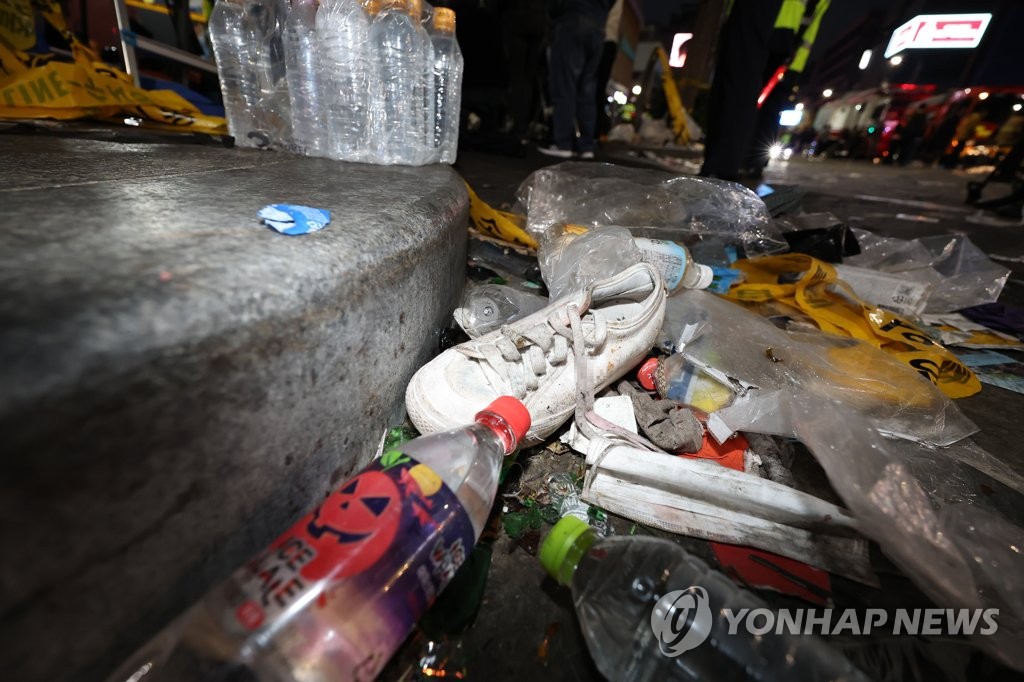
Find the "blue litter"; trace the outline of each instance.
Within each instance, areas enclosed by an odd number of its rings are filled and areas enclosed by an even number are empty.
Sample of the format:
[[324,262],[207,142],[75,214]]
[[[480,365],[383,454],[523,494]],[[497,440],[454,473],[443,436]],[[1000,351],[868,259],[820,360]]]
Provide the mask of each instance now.
[[265,223],[282,234],[292,236],[305,234],[319,231],[330,223],[331,215],[329,210],[296,205],[282,204],[274,204],[266,206],[258,212],[258,216]]

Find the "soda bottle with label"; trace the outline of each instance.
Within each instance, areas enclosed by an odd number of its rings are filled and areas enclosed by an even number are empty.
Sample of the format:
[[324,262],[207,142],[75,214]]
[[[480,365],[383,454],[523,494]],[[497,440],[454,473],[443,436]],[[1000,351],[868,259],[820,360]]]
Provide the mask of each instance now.
[[316,508],[150,642],[108,679],[112,682],[286,680],[317,682],[374,679],[409,631],[442,590],[471,551],[486,522],[495,496],[503,457],[512,453],[531,425],[526,407],[513,397],[501,397],[477,414],[475,424],[418,438],[387,452],[340,486]]
[[613,536],[599,539],[592,528],[579,519],[568,515],[556,523],[541,547],[540,560],[550,575],[563,585],[571,586],[574,603],[584,638],[598,670],[608,679],[626,682],[680,680],[696,682],[701,680],[866,681],[866,677],[838,651],[813,635],[775,634],[774,630],[755,635],[745,627],[746,618],[737,619],[737,629],[733,635],[723,611],[730,608],[733,614],[767,608],[764,602],[670,540],[640,536]]

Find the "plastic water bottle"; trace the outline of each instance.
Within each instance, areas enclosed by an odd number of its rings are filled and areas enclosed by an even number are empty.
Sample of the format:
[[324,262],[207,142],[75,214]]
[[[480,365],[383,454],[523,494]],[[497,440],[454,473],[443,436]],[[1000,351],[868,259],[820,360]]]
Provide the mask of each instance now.
[[538,260],[546,283],[553,300],[571,292],[581,290],[591,283],[613,275],[642,261],[649,263],[661,273],[670,295],[686,289],[704,289],[711,285],[715,272],[709,267],[694,262],[688,250],[683,246],[671,241],[633,237],[627,228],[615,226],[603,226],[580,234],[564,233],[543,239]]
[[460,307],[454,311],[453,316],[461,328],[473,339],[498,329],[502,326],[527,316],[543,308],[548,304],[548,300],[542,296],[504,285],[494,284],[473,284],[468,286]]
[[261,148],[288,146],[291,138],[290,106],[286,78],[286,65],[283,38],[286,8],[283,0],[224,0],[215,6],[209,25],[230,131],[238,145]]
[[255,71],[249,57],[249,48],[245,31],[246,5],[245,0],[221,0],[215,4],[209,20],[208,29],[217,65],[222,95],[229,132],[239,145],[250,145],[248,133],[254,128],[256,110],[259,100]]
[[701,369],[691,364],[680,354],[675,354],[663,359],[651,358],[644,362],[637,374],[639,382],[646,390],[656,390],[660,397],[667,398],[709,414],[729,406],[734,400],[736,396],[730,387],[713,378]]
[[369,122],[370,102],[378,96],[372,86],[377,80],[372,70],[373,61],[368,42],[371,16],[380,10],[380,0],[371,0],[364,4],[356,0],[321,0],[316,22],[321,80],[328,133],[328,153],[331,158],[357,161],[368,160],[370,127]]
[[434,13],[431,38],[433,49],[433,89],[434,99],[432,108],[433,116],[429,141],[435,151],[430,160],[439,160],[443,163],[454,163],[457,149],[461,100],[461,85],[464,66],[462,54],[455,36],[455,26],[456,16],[454,11],[446,8],[437,8]]
[[294,144],[299,152],[307,155],[320,156],[326,152],[327,136],[322,124],[323,110],[321,100],[320,71],[318,61],[319,50],[316,42],[315,25],[317,9],[317,0],[292,0],[286,23],[285,46],[287,69],[286,74],[291,106],[291,118]]
[[422,28],[413,20],[411,0],[389,0],[372,22],[369,32],[370,53],[376,58],[381,90],[371,110],[373,146],[379,163],[415,164],[420,162],[426,128],[418,126],[423,114],[421,100],[416,97],[421,90],[424,70],[422,63],[423,51]]
[[[416,154],[416,163],[423,164],[435,161],[434,150],[430,141],[435,109],[434,98],[435,83],[434,70],[434,53],[432,40],[427,28],[433,24],[433,12],[424,12],[424,0],[410,0],[411,14],[417,31],[418,49],[420,57],[419,62],[421,73],[417,83],[416,101],[422,104],[414,113],[415,119],[414,123],[417,147]],[[425,19],[424,14],[430,15],[430,19]]]
[[540,549],[541,562],[556,581],[572,587],[573,599],[585,641],[598,669],[607,679],[637,682],[660,680],[770,680],[831,681],[867,679],[842,654],[815,636],[768,633],[754,636],[741,625],[735,634],[729,634],[729,624],[721,611],[766,608],[765,603],[671,541],[641,536],[615,536],[601,539],[581,520],[567,515],[554,526]]
[[479,413],[472,425],[415,439],[385,453],[334,492],[259,555],[200,601],[109,678],[111,682],[138,682],[194,680],[295,680],[313,682],[373,679],[469,554],[486,523],[494,500],[503,457],[513,452],[531,424],[526,406],[514,398],[503,396]]

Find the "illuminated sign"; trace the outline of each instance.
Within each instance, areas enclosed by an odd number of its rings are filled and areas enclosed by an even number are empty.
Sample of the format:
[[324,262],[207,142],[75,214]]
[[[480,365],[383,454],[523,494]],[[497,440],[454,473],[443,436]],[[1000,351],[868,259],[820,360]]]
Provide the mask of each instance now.
[[974,13],[972,14],[950,14],[918,15],[895,30],[885,51],[884,57],[888,58],[906,49],[931,48],[974,48],[979,44],[992,17],[991,13]]
[[686,59],[686,53],[683,49],[684,44],[694,37],[692,33],[675,33],[671,50],[669,54],[669,64],[673,67],[683,67]]

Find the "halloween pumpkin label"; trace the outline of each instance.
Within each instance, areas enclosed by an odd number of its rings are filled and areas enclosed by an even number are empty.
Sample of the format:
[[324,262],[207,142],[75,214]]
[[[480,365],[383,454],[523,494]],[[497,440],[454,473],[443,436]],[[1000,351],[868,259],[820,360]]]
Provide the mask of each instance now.
[[278,629],[299,610],[308,607],[329,612],[329,620],[343,620],[371,604],[377,621],[386,621],[400,640],[446,585],[474,545],[474,532],[468,516],[453,492],[431,468],[398,451],[390,451],[332,492],[322,503],[234,576],[233,619],[244,631],[255,634]]

